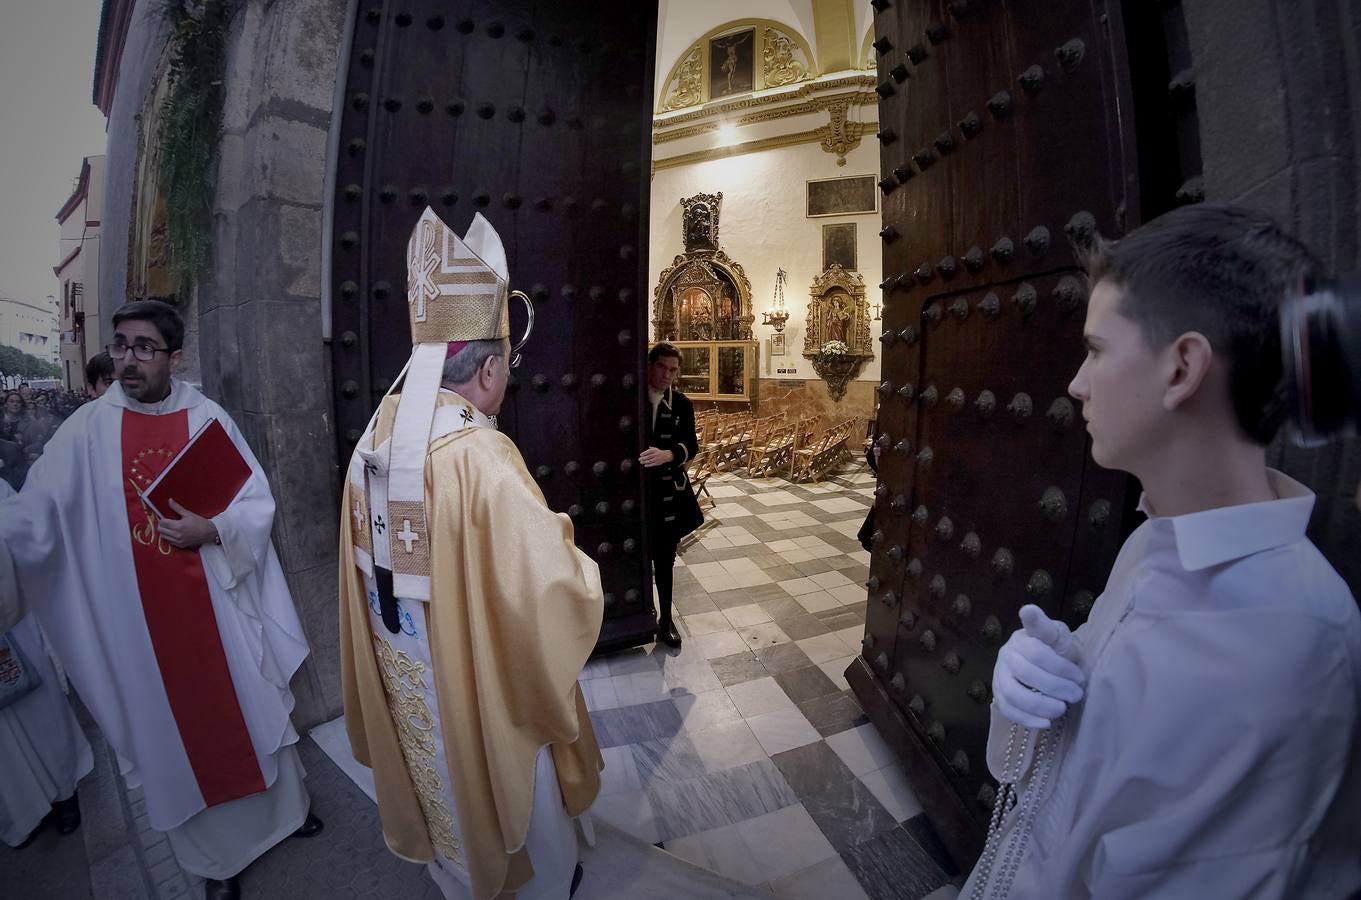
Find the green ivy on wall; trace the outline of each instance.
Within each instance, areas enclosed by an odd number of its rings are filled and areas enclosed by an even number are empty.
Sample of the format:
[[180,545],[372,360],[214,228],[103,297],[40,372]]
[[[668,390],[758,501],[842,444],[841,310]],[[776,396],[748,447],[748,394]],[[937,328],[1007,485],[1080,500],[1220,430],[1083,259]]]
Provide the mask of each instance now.
[[167,93],[160,109],[158,142],[160,149],[160,188],[165,204],[171,273],[180,297],[187,297],[211,256],[213,212],[222,129],[227,32],[241,0],[163,0],[163,14],[171,27]]

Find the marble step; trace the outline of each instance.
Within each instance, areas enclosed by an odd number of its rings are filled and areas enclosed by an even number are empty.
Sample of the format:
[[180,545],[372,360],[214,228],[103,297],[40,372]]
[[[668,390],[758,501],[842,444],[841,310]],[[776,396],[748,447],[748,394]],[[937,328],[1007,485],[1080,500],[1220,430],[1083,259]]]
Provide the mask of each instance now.
[[582,845],[583,880],[575,900],[675,900],[679,898],[696,900],[771,900],[771,894],[725,878],[692,864],[609,825],[598,817],[592,817],[596,841],[593,847]]

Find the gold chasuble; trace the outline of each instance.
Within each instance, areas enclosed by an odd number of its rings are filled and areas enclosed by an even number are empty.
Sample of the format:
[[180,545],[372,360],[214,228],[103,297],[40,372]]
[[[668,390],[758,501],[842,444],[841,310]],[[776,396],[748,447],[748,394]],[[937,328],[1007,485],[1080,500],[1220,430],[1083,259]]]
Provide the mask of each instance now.
[[[350,464],[344,495],[340,563],[341,662],[347,728],[354,757],[372,769],[386,843],[395,854],[412,861],[445,860],[464,872],[476,900],[512,897],[536,875],[527,849],[540,751],[548,745],[567,815],[578,816],[595,801],[603,762],[577,679],[596,642],[603,615],[603,597],[597,565],[574,546],[571,519],[550,510],[513,443],[466,400],[430,379],[446,352],[443,342],[504,337],[504,253],[489,226],[478,216],[464,244],[427,209],[409,247],[409,298],[417,344],[410,364],[381,405]],[[469,307],[485,297],[495,304],[483,323],[441,305]],[[480,264],[496,279],[468,272]],[[404,636],[419,635],[418,649]]]

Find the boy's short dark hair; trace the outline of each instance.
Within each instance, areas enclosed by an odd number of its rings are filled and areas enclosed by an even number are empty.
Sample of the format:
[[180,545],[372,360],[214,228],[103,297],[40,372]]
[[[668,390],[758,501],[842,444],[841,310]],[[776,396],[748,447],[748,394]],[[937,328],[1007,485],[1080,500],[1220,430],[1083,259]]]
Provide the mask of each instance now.
[[164,301],[152,299],[129,302],[120,308],[113,314],[112,323],[115,328],[123,321],[148,321],[156,327],[171,352],[181,350],[183,345],[184,331],[184,324],[176,309]]
[[679,349],[667,342],[659,342],[649,350],[647,359],[649,364],[656,363],[660,358],[669,357],[681,360],[682,356]]
[[103,379],[112,379],[115,367],[112,359],[107,351],[102,351],[90,358],[85,367],[85,380],[87,385],[93,388]]
[[1286,414],[1278,308],[1287,295],[1298,291],[1317,269],[1309,250],[1263,213],[1235,207],[1201,204],[1177,209],[1150,221],[1116,242],[1098,240],[1085,259],[1092,286],[1105,279],[1125,291],[1120,312],[1138,323],[1151,349],[1160,350],[1185,332],[1199,332],[1208,339],[1215,353],[1227,363],[1232,404],[1240,427],[1255,442],[1264,446],[1273,440]]

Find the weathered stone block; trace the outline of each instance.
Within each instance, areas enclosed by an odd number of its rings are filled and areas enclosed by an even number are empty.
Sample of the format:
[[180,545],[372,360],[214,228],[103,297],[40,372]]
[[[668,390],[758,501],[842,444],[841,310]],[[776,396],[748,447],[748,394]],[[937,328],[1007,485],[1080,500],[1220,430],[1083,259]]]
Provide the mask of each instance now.
[[271,31],[266,57],[264,83],[267,96],[292,99],[322,111],[331,109],[337,72],[341,36],[343,32],[346,4],[325,0],[290,0],[274,4],[271,10]]
[[268,37],[261,33],[266,12],[263,4],[247,3],[241,5],[232,24],[232,31],[228,39],[228,61],[225,76],[225,88],[223,126],[225,131],[242,131],[246,126],[256,103],[260,42]]
[[204,311],[199,318],[202,385],[204,392],[230,411],[243,409],[242,375],[254,365],[254,360],[243,361],[239,337],[240,323],[236,307],[220,307]]
[[274,464],[269,473],[276,504],[276,542],[286,572],[296,572],[335,559],[338,536],[338,477],[329,422],[323,410],[318,410],[271,417],[269,426]]
[[292,717],[296,728],[304,731],[339,714],[341,710],[337,577],[337,566],[334,552],[330,560],[313,568],[289,574],[289,584],[311,651],[310,656],[291,684],[297,703]]
[[258,299],[240,306],[240,329],[238,338],[245,367],[241,374],[246,407],[252,411],[285,414],[325,408],[330,402],[322,372],[329,363],[321,340],[319,304],[314,300],[293,300],[281,301]]
[[[1273,0],[1190,0],[1183,4],[1195,66],[1197,107],[1200,124],[1202,157],[1208,197],[1219,198],[1235,196],[1273,176],[1289,163],[1291,154],[1286,93],[1281,86],[1280,51]],[[1225,21],[1234,21],[1234,28],[1224,28]]]
[[249,181],[245,190],[255,197],[271,197],[295,204],[319,206],[322,201],[327,143],[327,132],[324,127],[271,115],[250,124],[245,134],[249,165]]
[[249,170],[246,134],[242,131],[225,131],[221,140],[219,152],[219,170],[215,201],[215,209],[219,215],[234,212],[252,196],[253,179]]
[[1308,244],[1329,272],[1355,271],[1361,261],[1361,247],[1358,240],[1356,215],[1358,208],[1356,166],[1339,157],[1323,157],[1301,162],[1295,167],[1294,200],[1296,206],[1297,236]]
[[[321,218],[319,209],[293,206],[274,199],[257,196],[246,202],[235,215],[236,242],[234,254],[236,270],[236,303],[260,298],[282,299],[291,295],[316,301],[320,293]],[[320,313],[311,331],[320,337]]]

